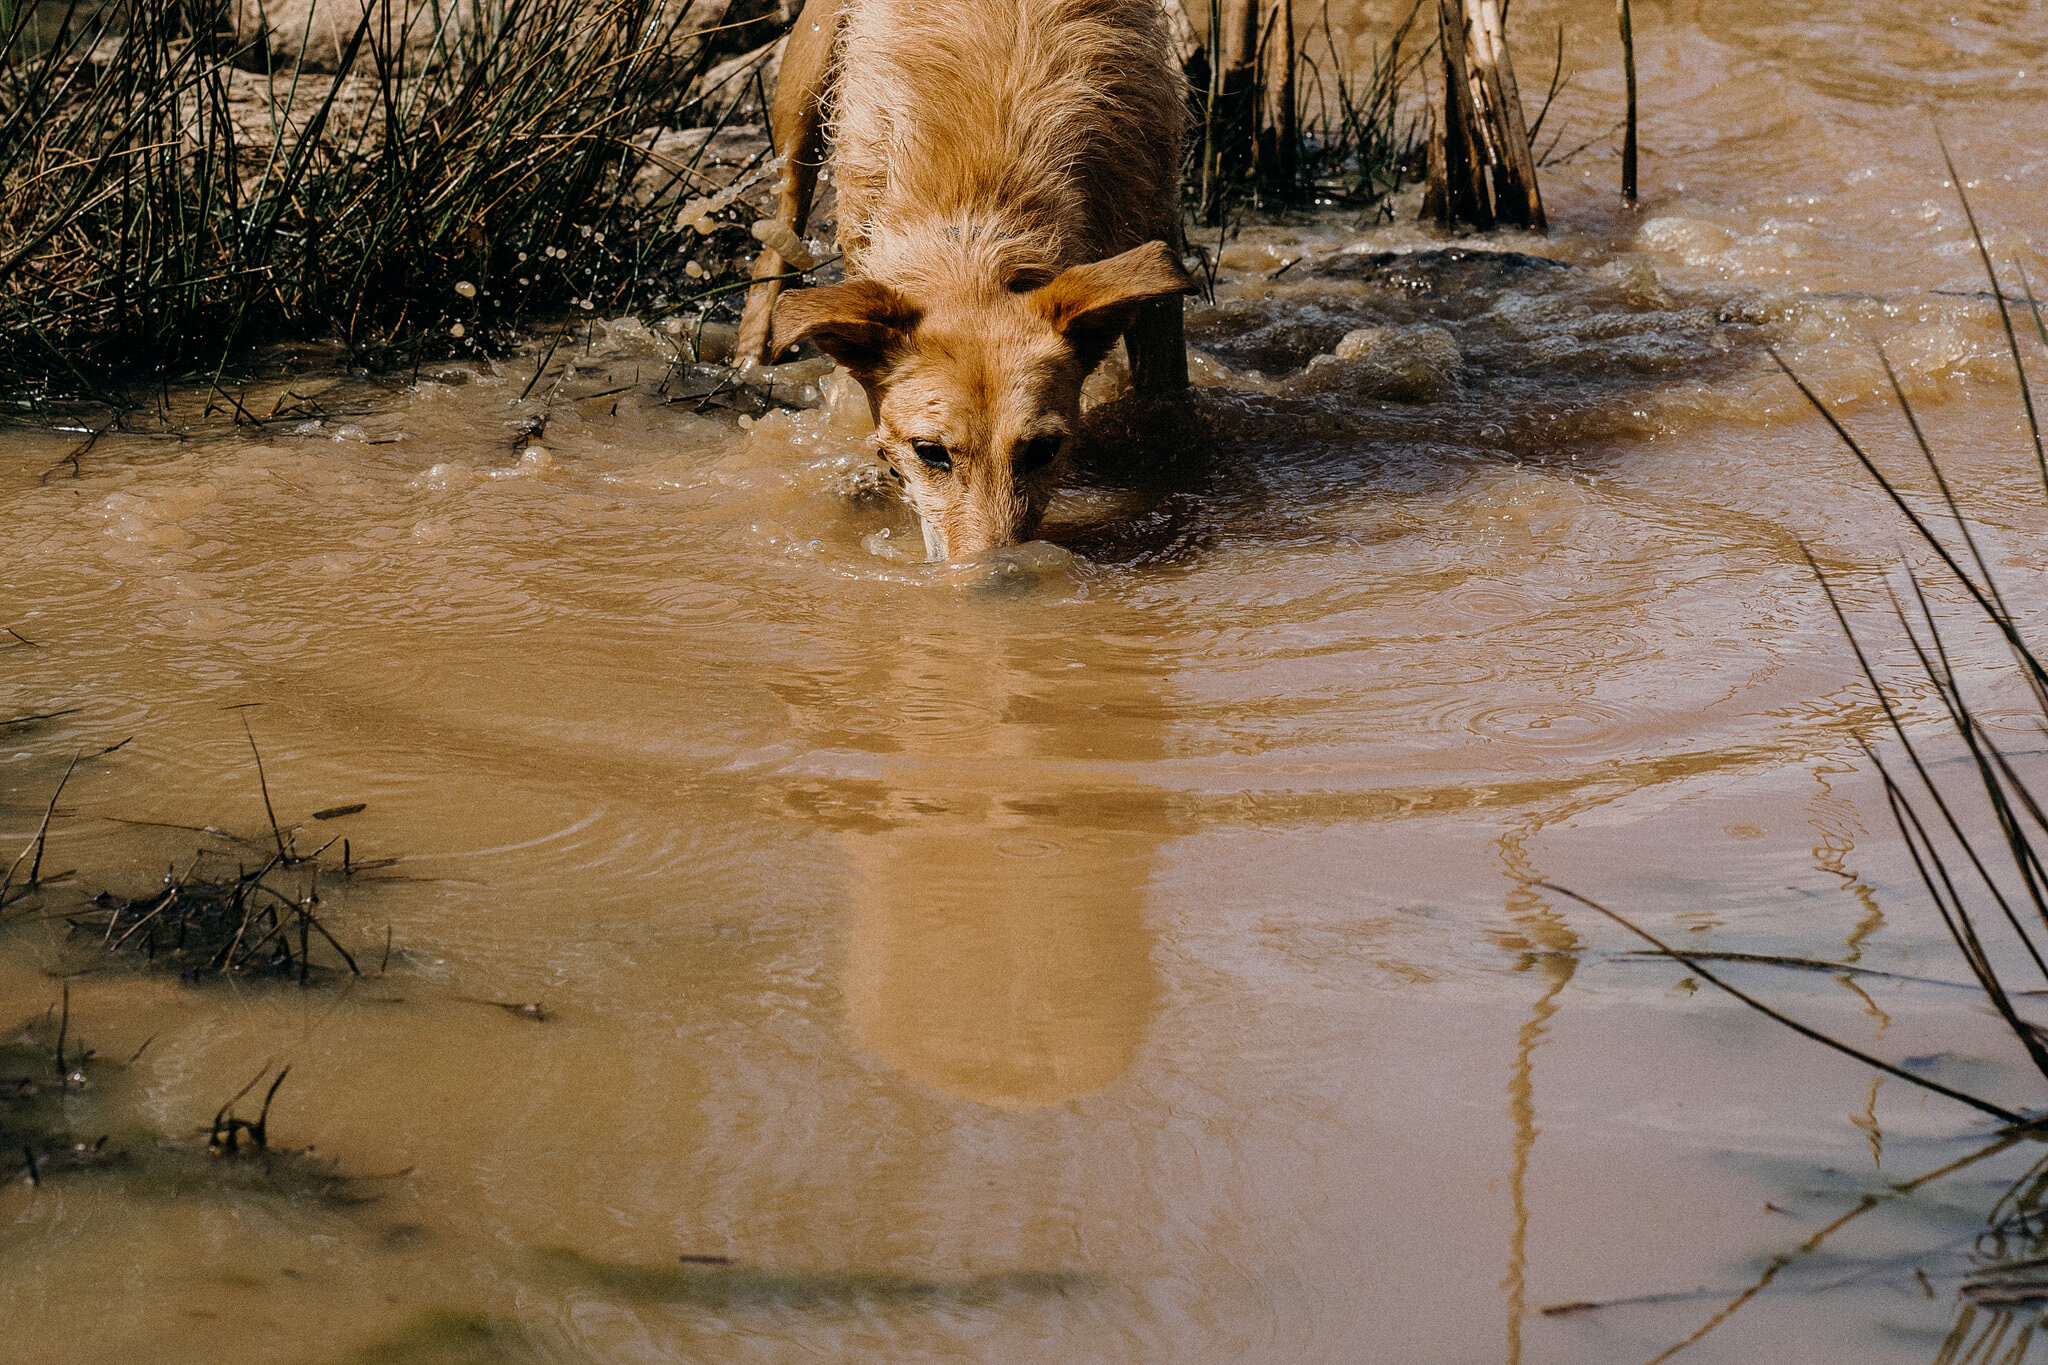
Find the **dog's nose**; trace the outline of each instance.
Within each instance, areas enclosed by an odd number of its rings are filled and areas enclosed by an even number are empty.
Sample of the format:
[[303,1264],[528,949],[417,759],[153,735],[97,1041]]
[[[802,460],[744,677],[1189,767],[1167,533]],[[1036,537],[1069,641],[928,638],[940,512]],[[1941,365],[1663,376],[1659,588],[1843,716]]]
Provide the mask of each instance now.
[[923,528],[928,562],[942,562],[969,559],[1003,547],[1019,544],[1030,538],[1026,528],[1020,525],[1005,527],[984,526],[957,530],[950,536],[930,522],[923,522]]

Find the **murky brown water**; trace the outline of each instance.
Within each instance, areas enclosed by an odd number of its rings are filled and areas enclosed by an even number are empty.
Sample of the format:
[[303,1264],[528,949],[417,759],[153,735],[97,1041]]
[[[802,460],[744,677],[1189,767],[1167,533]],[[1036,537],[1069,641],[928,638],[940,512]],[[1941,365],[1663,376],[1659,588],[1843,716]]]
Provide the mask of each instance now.
[[[1871,344],[1891,348],[2022,610],[2048,601],[2047,526],[1997,329],[1929,128],[1941,121],[1999,253],[2048,282],[2048,10],[2013,0],[1921,13],[1880,5],[1639,6],[1647,206],[1621,216],[1606,142],[1548,175],[1552,239],[1482,243],[1564,262],[1482,260],[1406,273],[1368,253],[1428,245],[1415,227],[1248,229],[1229,250],[1219,305],[1195,313],[1205,435],[1154,435],[1146,469],[1106,408],[1097,458],[1055,509],[1053,538],[988,566],[919,566],[907,517],[861,496],[864,441],[846,403],[754,422],[659,399],[663,345],[630,323],[598,328],[521,400],[535,358],[397,382],[314,379],[324,423],[102,440],[71,469],[75,437],[0,430],[0,622],[36,643],[0,649],[0,714],[69,713],[0,730],[0,854],[13,858],[74,752],[134,741],[80,766],[58,807],[46,868],[80,870],[0,938],[0,994],[11,1023],[57,1003],[56,972],[93,961],[56,916],[100,888],[139,893],[202,846],[258,861],[267,832],[241,718],[254,728],[280,818],[391,866],[322,885],[322,916],[371,973],[350,988],[184,983],[122,967],[72,977],[72,1028],[116,1066],[66,1101],[82,1137],[119,1127],[136,1155],[111,1170],[0,1186],[0,1312],[10,1361],[1636,1361],[1684,1340],[1699,1361],[1927,1360],[1937,1352],[1984,1208],[2036,1154],[2017,1148],[1873,1209],[1718,1322],[1738,1292],[1861,1198],[1974,1151],[1985,1127],[1616,954],[1632,944],[1528,884],[1572,884],[1702,948],[1791,952],[1957,978],[1844,725],[1870,713],[1794,538],[1874,595],[1898,525],[1761,353],[1771,343],[1899,451]],[[1853,1040],[2025,1097],[2012,1049],[1966,993],[1779,974],[1754,981]],[[223,1163],[171,1161],[266,1060],[292,1063],[270,1136],[374,1179],[331,1199],[297,1167],[221,1187]],[[1522,0],[1512,20],[1522,38],[1567,27],[1569,144],[1606,131],[1620,84],[1608,5]],[[1360,325],[1398,329],[1377,356],[1316,361]],[[1357,245],[1354,256],[1264,279],[1294,258]],[[1596,1312],[1541,1316],[1543,1305],[1634,1298]],[[545,1023],[489,1004],[546,1002]]]

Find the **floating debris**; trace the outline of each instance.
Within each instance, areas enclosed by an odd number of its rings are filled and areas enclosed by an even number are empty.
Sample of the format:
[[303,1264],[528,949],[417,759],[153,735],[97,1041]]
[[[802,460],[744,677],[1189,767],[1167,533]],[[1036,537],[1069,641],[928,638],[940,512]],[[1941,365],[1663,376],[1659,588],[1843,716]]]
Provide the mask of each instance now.
[[524,1003],[494,1000],[472,997],[456,997],[463,1002],[488,1006],[502,1010],[516,1017],[539,1023],[547,1022],[554,1017],[543,1003],[538,1001]]
[[[317,914],[321,879],[350,880],[367,868],[387,866],[389,862],[357,863],[349,840],[335,838],[304,854],[297,848],[298,829],[279,825],[259,750],[244,720],[269,828],[267,841],[236,840],[214,827],[181,827],[237,842],[260,859],[252,869],[246,856],[200,848],[182,870],[173,862],[157,889],[136,898],[101,890],[81,910],[64,914],[72,941],[92,940],[107,954],[132,951],[149,964],[175,966],[187,976],[295,977],[301,985],[341,975],[363,975],[354,954],[340,942]],[[17,906],[60,878],[44,876],[41,866],[56,805],[80,760],[74,758],[52,795],[35,836],[0,874],[0,910]],[[311,818],[328,821],[359,813],[368,803],[359,802],[325,808]],[[338,867],[322,861],[337,842],[342,848]]]
[[274,856],[252,871],[238,864],[233,875],[207,875],[203,867],[226,856],[201,850],[182,873],[171,868],[157,892],[131,899],[102,891],[91,900],[91,910],[67,918],[73,938],[96,934],[101,947],[114,954],[133,949],[149,963],[177,966],[186,976],[296,977],[301,984],[343,973],[360,977],[362,968],[315,914],[320,898],[311,888],[280,889],[270,881],[283,867],[283,859]]

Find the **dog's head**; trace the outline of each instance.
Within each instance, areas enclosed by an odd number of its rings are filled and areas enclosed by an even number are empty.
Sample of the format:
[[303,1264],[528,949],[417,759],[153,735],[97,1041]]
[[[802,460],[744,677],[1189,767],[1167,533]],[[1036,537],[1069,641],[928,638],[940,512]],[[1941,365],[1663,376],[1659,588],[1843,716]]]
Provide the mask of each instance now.
[[1055,465],[1077,429],[1081,385],[1132,321],[1139,304],[1189,291],[1193,284],[1166,243],[1155,241],[1099,262],[1071,267],[1047,280],[1024,275],[966,290],[935,289],[931,298],[913,298],[873,279],[787,292],[773,312],[773,351],[807,339],[847,369],[864,386],[875,417],[881,456],[894,470],[922,524],[931,559],[957,558],[1031,538],[1044,511]]

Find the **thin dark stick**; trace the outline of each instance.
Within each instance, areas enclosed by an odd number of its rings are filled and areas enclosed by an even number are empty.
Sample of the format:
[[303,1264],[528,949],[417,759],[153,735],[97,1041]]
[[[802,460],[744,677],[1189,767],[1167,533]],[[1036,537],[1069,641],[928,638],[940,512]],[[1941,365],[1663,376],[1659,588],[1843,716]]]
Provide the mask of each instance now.
[[267,1147],[267,1118],[276,1093],[291,1070],[291,1064],[287,1063],[280,1071],[267,1092],[257,1121],[251,1127],[251,1133],[259,1149]]
[[[1853,964],[1783,955],[1720,951],[1689,953],[1695,960],[1779,967],[1803,971],[1864,977],[1974,991],[1982,988],[1975,983],[1909,975],[1862,967]],[[1637,961],[1656,961],[1664,955],[1652,950],[1630,950],[1620,955],[1618,960]]]
[[[2020,1020],[1980,941],[1958,894],[1916,815],[1886,773],[1884,779],[1893,815],[1917,870],[1954,940],[1991,1002],[2042,1074],[2048,1075],[2048,1049],[2033,1027]],[[1929,874],[1930,862],[1940,881]],[[1925,861],[1920,849],[1925,846]],[[1944,889],[1949,899],[1943,902]]]
[[259,750],[253,738],[253,733],[244,714],[242,720],[259,776],[259,786],[275,843],[279,862],[289,862],[290,858],[274,812]]
[[[2044,926],[2048,926],[2048,904],[2031,874],[2032,849],[2017,823],[1991,763],[1985,758],[1980,741],[1985,737],[1964,703],[1942,640],[1916,574],[1908,575],[1933,638],[1936,659],[1930,659],[1894,597],[1895,610],[1923,672],[1933,682],[1948,714],[1970,754],[1996,818]],[[1932,794],[1976,872],[2048,981],[2048,967],[2002,893],[1978,857],[1972,844],[1949,812],[1939,792]],[[2048,1058],[2044,1058],[2043,1072],[2048,1075]]]
[[1983,585],[1993,604],[2009,617],[2003,598],[1955,496],[1935,456],[1884,347],[1879,345],[1878,353],[1890,386],[1941,495],[1983,580]]
[[69,1018],[69,984],[68,980],[63,983],[62,992],[62,1005],[59,1030],[55,1052],[55,1058],[57,1073],[61,1079],[67,1072],[65,1055]]
[[2038,338],[2044,346],[2048,346],[2048,322],[2044,322],[2043,307],[2032,291],[2030,279],[2023,262],[2015,260],[2015,265],[2020,277],[2024,296],[2027,301]]
[[[1966,909],[1910,804],[1905,802],[1889,770],[1873,748],[1858,743],[1884,781],[1898,827],[1953,940],[1994,1004],[2007,995],[1982,951]],[[1991,883],[1967,837],[1919,755],[1888,694],[1879,681],[1824,573],[1801,541],[1800,548],[1881,707],[1920,782],[1929,793],[1952,834],[1963,847],[1987,885]],[[2039,1051],[2031,1035],[2012,1024],[2036,1065],[2048,1075],[2048,1056]],[[1914,839],[1916,832],[1925,845],[1941,883],[1940,887],[1921,860]],[[2020,936],[2046,977],[2048,964],[2043,964],[2023,930]],[[1993,897],[2005,904],[1993,884]],[[1951,901],[1956,909],[1953,917],[1948,909]],[[1945,886],[1949,900],[1942,899]]]
[[530,377],[516,401],[525,400],[544,371],[562,340],[569,334],[570,328],[563,328],[551,341],[536,367],[534,374]]
[[74,755],[49,803],[34,840],[17,857],[5,876],[0,878],[0,906],[4,906],[6,893],[11,887],[14,875],[23,859],[34,853],[27,886],[32,887],[37,884],[48,828],[61,795],[79,761]]
[[223,1119],[237,1102],[259,1083],[268,1072],[270,1063],[266,1061],[258,1072],[217,1111],[214,1121],[214,1128],[218,1129]]
[[1622,160],[1622,190],[1625,203],[1632,207],[1638,202],[1638,92],[1630,0],[1618,0],[1618,25],[1623,48],[1626,91],[1625,133]]

